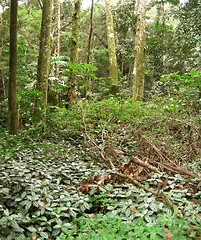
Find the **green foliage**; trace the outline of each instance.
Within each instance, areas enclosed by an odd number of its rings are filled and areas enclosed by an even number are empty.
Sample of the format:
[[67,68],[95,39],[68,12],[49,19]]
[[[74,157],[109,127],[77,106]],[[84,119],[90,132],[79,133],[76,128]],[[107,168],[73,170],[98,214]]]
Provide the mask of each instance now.
[[[191,237],[194,233],[187,224],[185,219],[177,219],[176,214],[172,215],[165,215],[156,219],[156,222],[150,226],[147,226],[145,222],[141,219],[137,219],[136,221],[127,221],[127,219],[123,217],[114,215],[110,213],[104,215],[101,214],[84,216],[76,219],[73,221],[74,225],[70,230],[66,231],[68,239],[93,239],[91,240],[100,239],[107,239],[105,240],[120,239],[120,240],[127,239],[162,239],[167,238],[167,234],[171,232],[173,239],[177,240],[186,239],[192,239]],[[65,234],[61,234],[64,238],[61,239],[65,239]]]
[[[49,236],[51,232],[52,236],[57,236],[66,225],[70,219],[75,217],[79,214],[90,208],[89,198],[77,191],[76,186],[85,177],[92,173],[86,169],[86,164],[85,164],[79,160],[76,163],[76,156],[70,156],[63,152],[60,153],[63,154],[63,161],[59,156],[59,152],[58,153],[58,162],[49,159],[49,151],[54,146],[42,145],[34,146],[34,143],[31,149],[27,147],[26,149],[19,145],[11,159],[7,156],[6,161],[1,162],[0,190],[1,202],[0,201],[2,217],[0,221],[1,239],[7,236],[10,239],[15,239],[25,232],[25,236],[29,236],[32,232],[41,236]],[[97,171],[94,167],[94,172]]]
[[94,74],[90,73],[97,70],[98,69],[94,66],[90,64],[85,64],[87,63],[82,64],[69,62],[68,64],[67,62],[66,68],[67,66],[67,70],[65,71],[63,71],[63,75],[66,76],[77,75],[75,76],[89,77],[93,79],[97,79]]
[[58,77],[50,77],[50,82],[49,97],[50,95],[54,96],[59,95],[61,99],[65,100],[65,96],[69,85],[68,82],[69,77],[73,75],[77,78],[76,79],[78,95],[82,94],[85,91],[89,88],[89,81],[93,81],[99,79],[92,73],[98,70],[97,69],[96,67],[90,64],[82,63],[78,63],[68,62],[68,58],[67,56],[63,56],[58,58],[53,58],[51,62],[53,64],[59,65],[61,71],[61,75]]
[[176,71],[183,71],[188,70],[194,68],[198,70],[200,67],[201,62],[200,61],[200,53],[199,53],[201,45],[200,46],[201,40],[201,30],[200,26],[201,22],[201,2],[198,0],[190,0],[192,1],[187,1],[181,5],[177,12],[175,17],[179,20],[179,24],[177,26],[175,33],[175,40],[173,45],[174,51],[174,60],[177,67]]
[[194,109],[198,111],[201,109],[201,73],[194,70],[191,70],[188,74],[184,75],[180,75],[180,73],[176,72],[164,75],[161,79],[162,82],[164,82],[164,88],[167,94],[180,104],[179,110],[181,111],[190,109],[188,108]]
[[[85,127],[83,121],[84,121],[89,132],[93,133],[96,135],[100,134],[103,129],[109,130],[113,130],[117,128],[119,124],[124,123],[136,123],[146,121],[147,115],[151,116],[155,116],[156,112],[156,107],[154,104],[150,105],[142,102],[135,102],[132,98],[124,99],[120,99],[112,97],[98,102],[88,102],[86,99],[78,108],[76,105],[72,107],[71,111],[68,111],[62,108],[51,108],[49,114],[48,121],[52,129],[57,128],[57,132],[63,129],[66,133],[70,134],[70,132],[84,131]],[[157,114],[161,114],[158,110]]]
[[[125,182],[113,183],[114,171],[108,170],[105,163],[101,161],[100,154],[93,146],[88,150],[82,146],[86,145],[89,136],[100,148],[104,146],[104,138],[107,137],[107,144],[119,147],[128,154],[119,164],[127,163],[129,155],[137,153],[137,135],[141,130],[146,134],[160,134],[159,142],[164,148],[165,144],[161,142],[161,134],[167,135],[167,131],[160,122],[164,122],[164,109],[153,103],[135,102],[131,99],[124,100],[112,98],[95,103],[83,102],[78,106],[73,106],[69,111],[63,108],[53,107],[49,108],[46,130],[35,128],[22,132],[15,136],[9,136],[7,132],[1,132],[0,154],[1,158],[0,177],[0,213],[2,217],[0,221],[0,239],[30,239],[36,235],[43,239],[72,239],[76,236],[76,239],[130,239],[163,239],[169,231],[177,239],[192,239],[199,231],[199,207],[196,203],[200,197],[200,192],[194,192],[197,181],[188,182],[179,175],[172,176],[165,174],[150,175],[148,179],[141,179],[146,182],[146,187],[157,188],[158,184],[168,181],[163,190],[178,207],[178,212],[173,214],[166,204],[158,201],[157,197]],[[106,180],[104,184],[98,178],[110,175],[112,181]],[[82,185],[85,181],[89,190],[82,194]],[[181,185],[188,185],[190,188],[178,189]],[[87,179],[94,179],[94,181],[87,183]],[[166,234],[164,227],[169,229]],[[186,219],[181,215],[185,213]],[[181,219],[177,218],[178,213]],[[90,153],[92,157],[86,155]],[[189,228],[190,224],[194,227]]]

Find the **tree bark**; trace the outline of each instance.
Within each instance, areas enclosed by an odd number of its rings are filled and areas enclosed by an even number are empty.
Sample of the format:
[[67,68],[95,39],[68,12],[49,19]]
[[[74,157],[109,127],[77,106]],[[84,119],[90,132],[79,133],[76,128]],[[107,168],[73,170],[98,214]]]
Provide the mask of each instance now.
[[8,96],[9,110],[10,130],[10,134],[17,134],[18,130],[18,113],[16,96],[16,92],[17,64],[17,26],[18,4],[18,0],[11,0],[10,11],[10,47],[9,68],[9,83]]
[[145,20],[146,14],[146,1],[144,0],[137,0],[136,2],[135,9],[137,21],[136,24],[135,47],[135,55],[134,66],[133,71],[131,77],[131,91],[132,97],[136,100],[143,100],[144,94],[144,89],[145,69],[145,52],[146,32],[146,18]]
[[106,21],[107,29],[107,35],[108,47],[109,61],[110,67],[109,65],[110,74],[109,72],[110,84],[110,92],[115,95],[118,91],[118,70],[116,54],[115,37],[113,22],[113,18],[110,4],[110,0],[105,0]]
[[[57,19],[57,57],[61,56],[60,55],[60,41],[61,25],[61,4],[60,0],[58,0],[58,4]],[[58,79],[59,76],[60,68],[58,63],[57,65],[56,68],[56,75]]]
[[[70,46],[70,62],[75,62],[75,64],[78,60],[78,49],[79,33],[80,15],[81,4],[81,0],[74,0],[74,10],[72,18],[72,32]],[[70,77],[69,75],[68,86],[68,88],[66,106],[67,108],[71,105],[76,101],[76,78],[75,74],[72,73]]]
[[[5,92],[6,92],[5,88],[4,75],[2,69],[0,69],[0,101],[4,99],[5,99],[5,94],[6,96]],[[1,13],[0,11],[0,36],[3,36],[2,30],[3,22],[3,8]],[[1,37],[0,53],[0,59],[2,59],[3,51],[4,46],[3,37]]]
[[94,0],[92,0],[91,6],[90,19],[90,27],[88,41],[87,51],[88,49],[87,54],[87,61],[88,65],[90,63],[91,47],[91,42],[93,30],[93,21],[94,5]]
[[37,103],[37,110],[36,108],[37,115],[37,119],[43,121],[45,121],[46,112],[47,104],[48,81],[48,80],[50,61],[51,47],[50,49],[51,33],[51,29],[52,9],[52,0],[43,0],[42,17],[41,29],[40,38],[40,45],[38,62],[37,75],[37,89],[42,93],[41,97]]

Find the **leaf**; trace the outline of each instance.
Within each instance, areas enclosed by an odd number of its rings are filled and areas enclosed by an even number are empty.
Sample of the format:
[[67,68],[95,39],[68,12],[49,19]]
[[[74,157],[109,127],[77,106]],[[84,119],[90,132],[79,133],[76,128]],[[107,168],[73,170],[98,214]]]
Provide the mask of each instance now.
[[99,185],[98,187],[101,192],[106,193],[106,189],[104,188]]
[[132,191],[130,190],[126,192],[126,197],[128,197],[132,195]]
[[54,236],[58,236],[61,231],[61,229],[54,229],[52,235]]
[[23,199],[27,194],[28,193],[24,192],[21,194],[21,198]]
[[150,223],[152,222],[151,218],[149,216],[145,215],[144,217],[147,222]]
[[125,213],[126,217],[129,217],[131,215],[131,211],[130,208],[127,208],[126,212]]
[[23,233],[24,231],[24,229],[18,226],[19,227],[13,227],[13,231],[19,233]]
[[199,73],[195,70],[193,69],[188,73],[192,76],[199,76]]
[[30,201],[26,201],[26,203],[25,210],[29,210],[31,208],[32,204],[32,202]]
[[151,203],[153,204],[149,204],[151,205],[149,206],[152,211],[157,212],[158,208],[158,205],[154,203]]
[[40,236],[46,239],[50,238],[49,237],[48,233],[44,232],[40,232]]
[[113,190],[113,188],[112,184],[107,184],[105,187],[106,190],[111,191]]
[[90,207],[89,204],[87,202],[83,202],[83,204],[86,210],[87,208],[89,211]]
[[155,200],[152,196],[151,198],[149,198],[145,201],[148,203],[150,203],[154,201]]
[[4,214],[7,216],[9,216],[9,210],[7,208],[5,211],[4,209]]
[[15,202],[19,202],[23,199],[19,197],[15,199]]
[[70,208],[69,213],[72,217],[76,217],[77,213],[71,209]]
[[35,227],[31,226],[27,228],[30,232],[37,232],[37,229]]
[[143,215],[146,215],[148,213],[148,209],[144,209],[142,212]]
[[61,227],[61,225],[58,225],[58,224],[52,227],[55,229],[60,229]]
[[61,219],[57,218],[59,219],[56,219],[56,223],[61,226],[62,226],[63,223]]

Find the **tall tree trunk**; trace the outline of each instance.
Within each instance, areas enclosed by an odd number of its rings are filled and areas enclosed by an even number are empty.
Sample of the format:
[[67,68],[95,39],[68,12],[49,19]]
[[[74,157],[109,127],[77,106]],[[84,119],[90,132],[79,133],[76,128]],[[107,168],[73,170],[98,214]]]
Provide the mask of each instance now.
[[160,51],[156,52],[157,56],[155,56],[155,58],[157,62],[155,70],[157,71],[155,79],[159,80],[162,75],[163,75],[164,65],[164,56],[165,52],[164,45],[165,24],[165,15],[164,0],[161,0],[157,2],[157,7],[156,20],[155,18],[156,25],[155,34],[157,39],[161,41],[159,42],[160,46],[159,47]]
[[[61,25],[61,4],[60,0],[58,0],[58,4],[57,19],[57,57],[61,56],[60,55],[60,41]],[[59,77],[60,68],[58,63],[57,65],[56,70],[56,76]]]
[[[72,18],[72,31],[70,47],[70,62],[77,62],[78,60],[78,49],[79,33],[80,15],[81,4],[81,0],[74,0],[74,10]],[[76,100],[76,78],[75,74],[71,74],[68,81],[68,89],[67,96],[66,107],[67,107],[73,104]]]
[[40,121],[45,121],[46,112],[47,104],[48,81],[48,80],[50,61],[50,56],[51,52],[50,43],[51,29],[52,9],[52,0],[43,0],[42,17],[41,29],[40,38],[40,45],[38,62],[37,75],[37,88],[42,94],[40,99],[37,103],[37,110],[36,108],[37,115],[37,119]]
[[146,14],[146,0],[138,0],[136,1],[135,10],[137,20],[136,25],[135,46],[135,55],[134,66],[131,78],[131,87],[132,97],[136,100],[142,100],[144,95],[144,89],[145,69],[145,52],[146,32],[146,18],[145,20]]
[[87,54],[87,62],[89,65],[90,61],[91,49],[91,44],[93,29],[93,21],[94,5],[94,0],[91,1],[91,5],[90,20],[90,24],[89,35],[88,39]]
[[[88,41],[87,48],[87,61],[86,61],[88,65],[90,63],[91,51],[92,38],[93,32],[93,22],[94,6],[94,0],[91,0],[91,4],[90,19],[89,34],[88,39],[87,43]],[[93,80],[89,77],[87,78],[88,82],[88,87],[85,87],[84,90],[84,97],[87,97],[87,90],[90,91],[92,91],[93,87]]]
[[111,93],[115,95],[118,91],[118,70],[116,54],[115,40],[115,36],[113,22],[113,18],[110,4],[110,0],[105,0],[105,7],[106,17],[107,33],[108,51],[109,56],[110,72],[109,79],[110,77],[110,87]]
[[9,69],[9,83],[8,96],[9,108],[10,128],[10,133],[13,134],[17,134],[18,130],[18,113],[16,97],[16,83],[17,55],[17,20],[18,0],[11,0],[10,11],[10,48]]
[[[3,71],[4,70],[0,69],[0,101],[4,99],[5,98],[5,94],[6,90],[5,89],[5,85]],[[1,40],[0,47],[0,59],[2,59],[4,45],[3,38],[2,28],[3,24],[3,8],[1,13],[0,11],[0,35],[1,37],[0,42]]]

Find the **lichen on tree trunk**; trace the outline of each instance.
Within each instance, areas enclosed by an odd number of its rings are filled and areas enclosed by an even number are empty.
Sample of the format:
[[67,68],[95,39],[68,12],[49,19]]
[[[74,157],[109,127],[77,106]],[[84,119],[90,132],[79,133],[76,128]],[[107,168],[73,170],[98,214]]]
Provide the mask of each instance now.
[[137,0],[136,3],[135,9],[137,20],[136,25],[135,46],[135,57],[133,71],[131,75],[131,91],[132,97],[136,100],[143,100],[144,93],[144,89],[145,69],[145,52],[146,32],[146,18],[145,20],[146,12],[146,1],[144,0]]
[[[81,4],[81,0],[74,0],[74,10],[72,18],[72,32],[70,44],[70,62],[77,62],[78,60],[78,50],[79,32],[80,14]],[[68,82],[68,89],[66,103],[66,107],[68,107],[73,104],[76,100],[76,75],[72,73],[69,77]]]
[[109,77],[110,81],[110,92],[115,95],[118,91],[118,70],[116,54],[115,37],[114,29],[113,24],[113,18],[111,9],[110,5],[109,0],[105,0],[106,21],[107,29],[107,37],[108,47],[109,63],[109,67],[110,73]]
[[37,91],[38,89],[41,93],[41,97],[37,102],[37,108],[36,110],[37,120],[41,121],[45,120],[47,104],[48,81],[50,62],[50,58],[51,50],[50,45],[51,35],[51,31],[52,9],[52,0],[43,0],[42,17],[41,29],[40,38],[40,46],[38,62],[37,73]]

